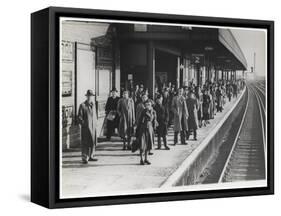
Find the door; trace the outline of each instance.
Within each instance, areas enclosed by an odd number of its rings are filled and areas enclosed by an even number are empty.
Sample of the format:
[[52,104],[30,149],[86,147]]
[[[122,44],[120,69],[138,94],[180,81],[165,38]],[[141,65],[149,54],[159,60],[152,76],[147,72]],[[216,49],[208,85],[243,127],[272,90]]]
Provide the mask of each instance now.
[[[90,45],[76,43],[76,86],[77,84],[76,89],[77,89],[76,94],[76,102],[77,108],[83,102],[84,102],[86,98],[85,95],[88,89],[90,89],[94,92],[96,92],[96,88],[95,81],[96,83],[95,56],[95,52],[91,50],[91,49]],[[78,112],[78,108],[77,111],[75,112]]]

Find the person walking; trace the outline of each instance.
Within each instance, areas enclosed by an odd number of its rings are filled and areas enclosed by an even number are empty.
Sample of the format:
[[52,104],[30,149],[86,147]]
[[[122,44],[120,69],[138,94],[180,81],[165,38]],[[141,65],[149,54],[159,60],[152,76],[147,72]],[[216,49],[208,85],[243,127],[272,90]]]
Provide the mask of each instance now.
[[186,101],[183,95],[183,89],[181,88],[178,89],[178,94],[174,97],[172,103],[172,107],[174,114],[174,145],[177,145],[178,143],[178,134],[180,133],[181,140],[181,144],[186,144],[185,139],[185,131],[189,130],[188,129],[187,121],[188,115],[188,113],[186,105]]
[[110,140],[112,135],[113,135],[115,128],[119,127],[118,126],[119,121],[119,117],[117,113],[117,108],[118,102],[120,98],[117,96],[117,92],[118,92],[116,88],[113,88],[111,91],[111,95],[108,99],[106,103],[105,109],[106,113],[106,117],[107,121],[106,123],[107,127],[107,139]]
[[132,98],[129,98],[129,92],[125,90],[123,93],[123,98],[119,99],[117,107],[117,112],[120,118],[119,123],[119,136],[122,138],[123,142],[123,150],[129,149],[128,150],[132,149],[131,148],[131,139],[133,135],[134,132],[135,116],[134,102]]
[[148,155],[154,144],[154,131],[157,126],[156,114],[153,108],[152,109],[152,104],[151,100],[146,100],[145,103],[145,108],[142,112],[139,120],[137,128],[139,140],[140,158],[140,163],[141,165],[145,165],[145,164],[149,165],[151,164],[148,160]]
[[95,149],[97,141],[96,131],[97,123],[96,107],[94,101],[94,94],[92,90],[87,90],[85,97],[86,96],[87,97],[86,101],[81,104],[80,104],[78,112],[78,122],[80,126],[81,130],[81,143],[82,159],[82,163],[87,164],[89,160],[90,161],[98,161],[95,157]]
[[197,136],[198,122],[198,115],[197,117],[198,111],[198,102],[194,93],[192,92],[190,92],[188,97],[186,101],[188,113],[189,114],[188,119],[188,124],[187,141],[193,131],[193,134],[194,140],[197,140]]
[[158,145],[157,150],[161,149],[161,138],[163,139],[164,147],[167,150],[171,149],[167,146],[167,135],[169,116],[169,111],[167,107],[162,104],[163,100],[163,96],[162,95],[158,95],[154,109],[156,112],[158,127],[156,128]]

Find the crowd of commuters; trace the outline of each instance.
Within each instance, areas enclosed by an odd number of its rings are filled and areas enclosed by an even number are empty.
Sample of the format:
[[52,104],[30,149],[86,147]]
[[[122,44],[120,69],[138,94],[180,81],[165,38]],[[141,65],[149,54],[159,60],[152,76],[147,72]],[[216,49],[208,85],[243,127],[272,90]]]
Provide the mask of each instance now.
[[[157,137],[157,149],[162,149],[162,145],[165,150],[170,150],[167,143],[167,138],[168,128],[172,126],[174,133],[174,140],[173,145],[180,144],[178,139],[180,135],[180,143],[186,145],[192,134],[194,140],[197,140],[197,132],[198,128],[205,127],[215,116],[217,112],[222,112],[227,100],[230,101],[233,97],[237,97],[240,90],[244,88],[244,84],[243,80],[231,81],[222,80],[215,83],[207,82],[202,86],[197,86],[192,83],[188,86],[176,88],[170,83],[160,89],[155,88],[155,96],[150,95],[147,89],[142,85],[137,85],[129,90],[122,90],[120,98],[116,88],[112,89],[105,108],[107,121],[106,128],[107,138],[109,141],[117,128],[118,134],[121,138],[123,143],[123,150],[130,150],[134,151],[139,150],[140,154],[140,165],[150,164],[147,156],[154,154],[150,151],[154,148],[154,137]],[[82,128],[85,121],[85,116],[83,112],[91,112],[93,105],[91,101],[91,92],[86,92],[87,100],[80,106],[79,113],[79,117]],[[84,148],[82,160],[85,164],[90,160],[97,160],[91,156],[94,149]],[[96,134],[95,137],[91,139],[96,139]]]

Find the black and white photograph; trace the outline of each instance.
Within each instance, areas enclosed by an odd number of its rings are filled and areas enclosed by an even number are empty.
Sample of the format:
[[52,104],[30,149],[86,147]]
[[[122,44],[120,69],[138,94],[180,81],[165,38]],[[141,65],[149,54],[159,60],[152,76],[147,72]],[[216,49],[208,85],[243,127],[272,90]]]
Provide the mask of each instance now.
[[267,187],[268,135],[268,37],[268,29],[258,28],[172,23],[66,17],[61,16],[59,24],[60,121],[59,184],[59,199],[126,195],[183,192]]
[[179,215],[202,216],[254,216],[277,215],[280,210],[281,188],[281,156],[281,123],[281,71],[281,42],[281,18],[280,7],[278,1],[212,0],[188,1],[184,0],[162,1],[105,0],[101,1],[37,0],[22,1],[11,0],[1,3],[1,76],[0,83],[1,142],[0,215],[55,216],[119,216],[175,216]]

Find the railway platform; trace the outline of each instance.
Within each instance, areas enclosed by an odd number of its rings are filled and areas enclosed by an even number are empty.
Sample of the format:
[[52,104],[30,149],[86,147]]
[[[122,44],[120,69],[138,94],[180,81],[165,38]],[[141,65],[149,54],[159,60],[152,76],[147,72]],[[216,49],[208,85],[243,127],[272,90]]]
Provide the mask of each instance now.
[[151,165],[143,166],[139,165],[139,157],[138,152],[134,153],[122,150],[122,143],[119,137],[114,137],[108,142],[99,143],[96,150],[97,162],[90,162],[86,165],[81,163],[81,153],[80,149],[73,149],[62,153],[62,160],[61,175],[62,181],[61,190],[65,198],[92,196],[97,196],[100,194],[111,194],[135,190],[140,189],[144,191],[147,189],[182,185],[195,184],[200,173],[216,150],[215,145],[219,141],[217,135],[224,124],[230,119],[234,109],[242,104],[239,103],[245,94],[245,88],[237,97],[226,103],[223,112],[217,113],[207,126],[198,129],[197,141],[193,140],[193,136],[187,141],[187,145],[173,145],[173,128],[169,129],[167,140],[170,150],[153,150],[153,155],[149,157]]

